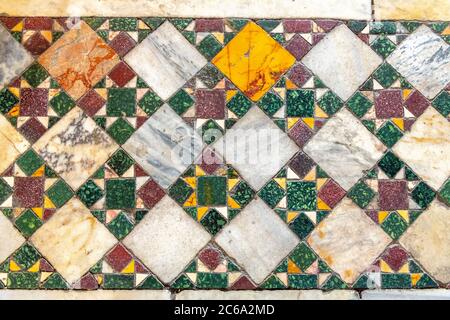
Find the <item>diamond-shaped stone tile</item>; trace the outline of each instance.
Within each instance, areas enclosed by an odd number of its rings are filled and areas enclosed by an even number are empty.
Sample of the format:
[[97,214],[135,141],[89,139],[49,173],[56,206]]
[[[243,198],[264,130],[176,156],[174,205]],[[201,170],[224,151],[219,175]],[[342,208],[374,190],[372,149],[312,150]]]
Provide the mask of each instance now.
[[164,22],[157,30],[152,33],[126,56],[125,60],[134,70],[159,96],[165,100],[171,96],[201,69],[207,64],[207,60],[187,40],[170,22]]
[[119,61],[119,57],[112,48],[107,45],[85,22],[81,21],[66,33],[38,58],[38,62],[47,69],[50,74],[73,99],[77,100],[82,96],[108,73]]
[[237,261],[256,283],[261,283],[280,262],[284,258],[292,251],[299,242],[299,240],[295,235],[277,215],[274,211],[269,208],[260,197],[253,201],[226,227],[221,232],[216,238],[216,242],[233,258]]
[[429,99],[433,99],[450,81],[450,46],[438,35],[426,26],[424,25],[419,28],[397,47],[396,51],[386,60],[395,68],[416,88]]
[[2,89],[4,85],[8,84],[12,80],[19,75],[33,62],[33,58],[31,54],[11,36],[11,34],[0,24],[0,89]]
[[0,116],[0,150],[1,148],[0,157],[0,172],[5,171],[15,160],[20,154],[24,152],[28,149],[29,145],[28,141],[21,135],[17,132],[15,128],[2,116]]
[[348,190],[363,176],[365,170],[370,169],[382,156],[386,148],[375,136],[368,131],[366,127],[347,110],[343,109],[327,122],[321,130],[309,141],[304,150],[313,159],[332,177],[345,189]]
[[361,273],[365,271],[384,250],[391,240],[387,234],[366,215],[362,209],[361,209],[348,198],[344,198],[340,204],[334,209],[327,218],[317,225],[316,229],[312,232],[307,241],[314,251],[335,271],[341,276],[343,280],[350,284],[354,282]]
[[0,263],[1,263],[24,243],[25,239],[16,228],[14,228],[11,222],[7,219],[3,213],[0,213]]
[[193,163],[202,150],[202,139],[190,126],[181,119],[171,107],[167,105],[163,105],[158,111],[153,114],[151,118],[144,123],[122,147],[129,152],[139,165],[150,174],[155,181],[162,187],[167,188],[176,180],[187,167]]
[[217,55],[212,61],[220,71],[222,71],[229,79],[253,101],[258,101],[278,80],[295,62],[295,57],[285,49],[276,41],[262,28],[253,22],[249,22]]
[[426,182],[437,191],[450,175],[450,122],[434,109],[430,107],[424,112],[414,124],[409,132],[402,138],[398,144],[394,146],[393,151],[403,160]]
[[428,272],[438,280],[444,283],[450,283],[450,235],[449,231],[450,225],[450,209],[436,199],[425,212],[421,214],[411,227],[405,233],[400,239],[400,243],[417,259]]
[[340,25],[333,30],[322,40],[304,57],[303,62],[310,69],[330,88],[343,100],[347,100],[372,73],[382,62],[381,58],[349,29],[344,25]]
[[198,224],[173,200],[169,196],[165,196],[145,217],[123,242],[138,258],[142,260],[147,267],[159,277],[162,281],[167,283],[173,280],[195,256],[208,242],[211,236]]
[[47,163],[56,172],[75,190],[83,184],[112,154],[119,147],[100,127],[79,108],[75,107],[53,126],[34,144],[33,148]]
[[242,176],[255,190],[259,190],[272,176],[276,174],[281,167],[299,150],[298,146],[281,130],[267,116],[262,110],[256,107],[252,107],[243,118],[236,123],[225,135],[214,144],[214,148],[225,157],[226,161],[239,171]]
[[43,254],[56,269],[69,283],[73,283],[81,277],[113,247],[117,241],[113,235],[102,225],[78,199],[73,198],[56,212],[49,221],[45,224],[31,237],[31,241],[36,248]]

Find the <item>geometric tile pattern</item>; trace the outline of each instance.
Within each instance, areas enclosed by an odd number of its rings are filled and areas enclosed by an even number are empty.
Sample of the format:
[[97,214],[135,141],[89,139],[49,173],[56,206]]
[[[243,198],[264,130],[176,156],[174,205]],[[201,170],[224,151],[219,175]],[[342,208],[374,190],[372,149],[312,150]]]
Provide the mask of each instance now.
[[0,289],[57,289],[72,290],[127,289],[208,289],[231,290],[274,289],[403,289],[450,288],[448,221],[450,206],[450,140],[450,27],[448,22],[387,21],[375,22],[327,19],[229,19],[134,17],[102,17],[60,18],[38,17],[0,17]]

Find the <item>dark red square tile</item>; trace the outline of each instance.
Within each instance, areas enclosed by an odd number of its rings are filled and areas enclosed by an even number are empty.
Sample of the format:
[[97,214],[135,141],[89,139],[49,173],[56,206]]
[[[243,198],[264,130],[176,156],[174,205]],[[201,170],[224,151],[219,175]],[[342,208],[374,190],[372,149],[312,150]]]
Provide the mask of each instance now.
[[40,32],[36,32],[22,45],[33,55],[39,55],[41,54],[48,49],[51,45],[43,36]]
[[408,111],[410,111],[415,117],[419,117],[427,108],[430,104],[428,100],[418,91],[415,91],[409,96],[405,102],[405,105]]
[[200,118],[207,119],[223,119],[225,116],[225,101],[226,99],[224,90],[206,90],[200,89],[195,92],[196,106],[196,116]]
[[313,131],[301,120],[300,120],[289,130],[288,135],[301,147],[303,147],[306,143],[313,135]]
[[14,182],[13,205],[20,208],[29,208],[40,207],[43,205],[44,187],[44,177],[15,177]]
[[20,116],[32,116],[36,117],[41,116],[47,116],[48,96],[48,90],[40,88],[25,88],[21,90],[20,109]]
[[126,33],[124,32],[120,32],[109,44],[117,53],[118,55],[122,57],[124,56],[136,46],[136,42]]
[[339,186],[334,180],[330,179],[330,180],[326,182],[324,186],[319,190],[318,197],[324,201],[330,208],[334,208],[339,201],[344,197],[346,193],[344,189]]
[[312,46],[309,42],[305,40],[302,36],[297,34],[292,38],[286,46],[285,48],[298,60],[302,59],[310,50]]
[[85,113],[92,117],[93,116],[98,112],[105,103],[105,100],[94,90],[90,90],[89,92],[78,101],[78,106],[79,106],[83,109]]
[[289,166],[299,177],[301,179],[305,177],[315,165],[314,161],[308,156],[304,153],[300,152],[290,161]]
[[214,270],[220,263],[222,259],[222,255],[221,254],[218,250],[211,248],[206,248],[200,252],[199,257],[200,261],[202,261],[210,270]]
[[301,20],[291,19],[287,19],[283,21],[284,32],[289,33],[310,33],[312,30],[312,21],[310,20]]
[[151,208],[155,206],[165,195],[164,191],[157,183],[152,180],[150,180],[140,188],[138,192],[138,196],[143,200],[145,205],[147,208]]
[[132,259],[132,255],[120,244],[118,244],[113,250],[106,255],[105,259],[108,264],[117,272],[121,272],[131,261]]
[[132,69],[125,63],[123,62],[118,63],[109,74],[109,76],[119,87],[123,87],[136,76],[136,75]]
[[381,210],[404,210],[408,209],[407,181],[389,180],[380,180],[378,183],[379,205]]
[[392,270],[396,272],[407,262],[408,258],[408,254],[402,247],[398,245],[394,245],[386,250],[383,254],[381,258],[387,263]]
[[20,128],[19,131],[32,143],[36,142],[46,131],[47,129],[40,121],[35,118],[31,118],[23,124]]
[[291,70],[288,75],[288,77],[293,83],[299,87],[302,87],[312,76],[311,72],[305,67],[301,64],[299,64],[294,66]]
[[224,23],[223,19],[197,19],[195,23],[195,31],[198,32],[224,32]]
[[24,29],[27,30],[52,30],[53,25],[53,21],[51,18],[43,17],[26,17],[24,23]]
[[402,90],[383,90],[375,93],[375,107],[376,117],[380,119],[397,118],[402,118],[404,115],[403,105]]

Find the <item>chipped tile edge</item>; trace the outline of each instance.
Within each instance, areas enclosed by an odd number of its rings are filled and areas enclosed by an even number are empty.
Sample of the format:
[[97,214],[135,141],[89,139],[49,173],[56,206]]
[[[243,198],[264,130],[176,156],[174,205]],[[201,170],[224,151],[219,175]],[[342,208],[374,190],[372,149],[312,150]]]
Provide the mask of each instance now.
[[232,17],[237,18],[236,13],[241,17],[252,18],[333,18],[371,20],[371,0],[324,0],[319,2],[314,0],[299,0],[295,3],[291,0],[237,0],[224,6],[222,0],[206,0],[191,2],[179,0],[136,0],[132,2],[125,0],[106,1],[100,0],[70,0],[52,1],[43,3],[38,0],[17,0],[12,3],[8,1],[0,1],[0,15],[21,16],[154,16],[177,17]]

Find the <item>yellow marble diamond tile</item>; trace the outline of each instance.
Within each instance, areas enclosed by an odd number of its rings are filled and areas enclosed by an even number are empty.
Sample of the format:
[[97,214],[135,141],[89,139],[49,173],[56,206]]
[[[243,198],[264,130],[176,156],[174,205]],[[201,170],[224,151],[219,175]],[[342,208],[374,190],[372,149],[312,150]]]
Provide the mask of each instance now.
[[212,61],[220,71],[222,71],[229,79],[253,101],[258,101],[295,62],[295,58],[259,26],[253,22],[249,22],[234,39],[230,41],[228,45],[224,47]]

